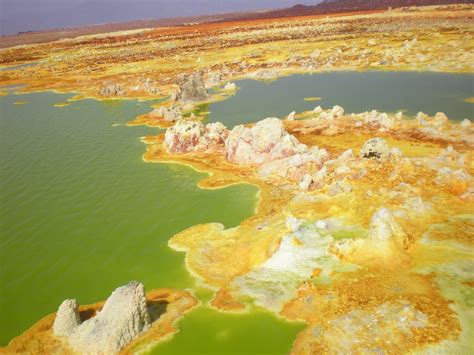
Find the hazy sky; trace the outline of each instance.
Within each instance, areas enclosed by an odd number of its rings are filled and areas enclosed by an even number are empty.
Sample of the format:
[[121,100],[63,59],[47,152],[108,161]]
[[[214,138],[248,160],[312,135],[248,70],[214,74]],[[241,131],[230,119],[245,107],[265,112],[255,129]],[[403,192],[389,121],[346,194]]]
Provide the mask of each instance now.
[[215,13],[290,6],[297,4],[317,4],[319,0],[0,0],[0,34],[11,34],[23,31],[69,27],[82,25],[143,19],[174,17]]

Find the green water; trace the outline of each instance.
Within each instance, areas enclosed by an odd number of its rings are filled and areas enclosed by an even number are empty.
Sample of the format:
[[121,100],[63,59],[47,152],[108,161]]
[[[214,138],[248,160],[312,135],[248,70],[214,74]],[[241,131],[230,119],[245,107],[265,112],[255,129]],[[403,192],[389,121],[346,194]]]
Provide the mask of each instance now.
[[[230,127],[245,122],[254,122],[270,116],[283,117],[294,111],[299,112],[310,110],[319,105],[326,109],[331,108],[335,105],[342,105],[348,113],[359,113],[375,109],[381,112],[392,112],[403,110],[409,115],[415,115],[420,111],[433,115],[437,112],[444,112],[452,120],[474,119],[474,104],[463,101],[467,98],[474,96],[474,74],[435,73],[429,72],[375,72],[340,72],[290,76],[268,83],[252,80],[244,80],[236,82],[240,90],[227,100],[209,105],[210,114],[208,118],[210,122],[220,121]],[[320,101],[303,101],[309,97],[321,97]]]
[[152,354],[174,355],[179,354],[214,355],[271,354],[288,354],[298,332],[305,328],[303,324],[287,322],[263,311],[239,314],[227,314],[205,307],[201,307],[187,315],[179,324],[180,332],[169,341],[161,343],[153,349]]
[[[1,162],[0,181],[0,341],[3,345],[45,315],[56,310],[64,298],[76,298],[82,305],[106,299],[115,288],[135,279],[144,283],[146,288],[167,287],[183,288],[194,287],[194,282],[184,267],[184,254],[172,251],[166,244],[172,235],[188,227],[201,223],[220,222],[230,228],[253,213],[256,203],[256,188],[248,185],[238,185],[219,190],[200,190],[195,184],[206,175],[178,165],[144,163],[141,158],[145,148],[138,138],[157,130],[143,127],[111,126],[127,122],[136,115],[150,110],[149,102],[125,101],[99,102],[91,100],[83,100],[62,108],[54,108],[53,104],[64,101],[70,96],[46,93],[30,95],[11,95],[0,98],[0,158]],[[238,329],[240,320],[216,314],[216,324],[231,324]],[[293,326],[276,321],[267,321],[266,325],[284,333]],[[26,105],[13,105],[17,100],[29,100]]]

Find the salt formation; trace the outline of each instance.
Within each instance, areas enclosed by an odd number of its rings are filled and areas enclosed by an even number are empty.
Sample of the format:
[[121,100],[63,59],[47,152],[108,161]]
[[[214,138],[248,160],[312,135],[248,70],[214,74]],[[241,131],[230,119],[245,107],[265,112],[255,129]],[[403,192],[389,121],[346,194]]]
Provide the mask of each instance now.
[[163,106],[162,106],[154,110],[149,114],[154,117],[158,117],[162,118],[167,121],[177,121],[181,119],[182,119],[182,113],[180,108],[178,105],[174,104],[169,107]]
[[122,96],[126,95],[126,93],[120,84],[109,84],[102,87],[99,92],[100,96],[108,97],[115,96]]
[[300,151],[304,151],[307,147],[299,143],[296,138],[286,132],[281,121],[277,118],[267,118],[256,123],[252,128],[248,128],[241,125],[236,126],[229,134],[226,143],[226,158],[230,161],[239,164],[258,164],[292,155]]
[[384,160],[389,159],[390,153],[389,146],[383,138],[374,138],[367,141],[364,145],[360,153],[361,158]]
[[185,153],[195,151],[206,151],[223,147],[228,134],[226,127],[222,123],[218,122],[205,125],[200,122],[183,120],[179,120],[173,127],[168,128],[165,134],[165,139],[164,143],[168,151],[172,153]]
[[176,101],[187,102],[192,102],[203,101],[208,99],[209,95],[205,87],[202,77],[200,73],[195,73],[190,75],[186,75],[182,74],[177,76],[177,83],[179,88],[174,98]]
[[69,336],[77,326],[79,326],[81,322],[79,314],[79,306],[76,300],[72,299],[68,299],[63,301],[58,310],[56,316],[53,326],[53,334],[56,336]]
[[78,314],[77,303],[73,300],[66,300],[59,308],[53,328],[55,336],[66,336],[70,345],[76,352],[90,354],[116,354],[139,335],[150,327],[151,321],[146,305],[146,300],[144,286],[135,280],[124,286],[117,288],[107,300],[103,308],[96,316],[85,321],[81,325]]
[[219,72],[214,72],[209,74],[208,75],[207,79],[205,82],[205,88],[211,88],[218,85],[221,82],[222,78],[222,74]]

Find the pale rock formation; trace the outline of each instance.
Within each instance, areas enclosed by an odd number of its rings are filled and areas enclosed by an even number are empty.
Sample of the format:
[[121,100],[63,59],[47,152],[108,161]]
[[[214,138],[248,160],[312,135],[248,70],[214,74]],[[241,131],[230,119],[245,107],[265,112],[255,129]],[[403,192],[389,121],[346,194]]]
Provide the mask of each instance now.
[[71,346],[74,350],[80,353],[91,354],[116,354],[124,347],[144,331],[149,329],[151,321],[146,305],[145,291],[143,285],[135,281],[131,281],[128,285],[117,288],[107,300],[104,305],[103,309],[94,317],[87,320],[73,330],[68,339]]
[[444,113],[440,112],[436,113],[435,116],[431,118],[427,115],[421,112],[419,112],[416,117],[417,123],[421,126],[430,126],[438,128],[442,127],[448,122],[448,118]]
[[159,95],[160,93],[160,89],[156,86],[157,84],[150,78],[145,78],[147,79],[142,79],[140,80],[143,85],[143,87],[144,91],[152,95]]
[[205,151],[223,148],[228,135],[228,130],[222,123],[218,122],[209,124],[205,126],[200,122],[184,120],[179,120],[174,126],[167,129],[164,142],[168,152],[173,153],[186,153],[196,151]]
[[440,112],[436,113],[431,122],[435,127],[439,127],[443,126],[448,122],[448,118],[444,113]]
[[298,184],[300,190],[305,191],[309,189],[313,181],[313,179],[311,175],[309,174],[305,174],[299,184],[299,186]]
[[296,113],[297,112],[293,111],[287,116],[287,120],[290,121],[294,121],[295,119]]
[[153,110],[150,114],[155,117],[159,117],[171,122],[176,121],[182,119],[182,114],[181,110],[179,106],[175,104],[173,104],[173,105],[169,107],[163,106]]
[[75,299],[67,299],[61,303],[57,312],[53,326],[53,334],[56,336],[62,336],[66,337],[72,334],[74,329],[81,324],[79,313],[79,305]]
[[261,69],[257,71],[252,75],[252,76],[258,79],[267,80],[272,80],[277,78],[278,76],[278,71],[274,69]]
[[403,119],[403,112],[398,112],[395,116],[396,120],[400,121],[401,120]]
[[372,259],[377,259],[381,261],[399,261],[405,259],[405,250],[408,246],[408,240],[407,236],[396,220],[391,210],[387,208],[383,207],[375,212],[371,219],[369,226],[369,231],[368,236],[364,239],[349,240],[349,239],[335,242],[333,250],[336,254],[344,257],[350,260],[353,256],[360,261],[365,259],[373,263]]
[[344,108],[340,106],[336,105],[331,110],[332,115],[336,117],[340,117],[344,115]]
[[327,168],[326,166],[323,166],[321,169],[314,174],[313,175],[312,180],[312,185],[317,188],[324,186],[327,175],[328,175]]
[[370,222],[369,229],[368,239],[380,243],[394,242],[400,246],[403,246],[406,236],[406,235],[400,226],[396,221],[391,211],[387,208],[383,207],[376,211],[376,212],[372,217]]
[[365,142],[365,143],[360,153],[360,158],[372,159],[385,160],[389,158],[390,154],[390,150],[388,145],[386,141],[382,138],[374,138]]
[[317,113],[321,113],[323,111],[321,107],[322,106],[318,106],[314,108],[313,112]]
[[177,81],[179,88],[176,94],[175,99],[177,101],[188,102],[192,102],[203,101],[209,98],[209,95],[204,85],[201,73],[193,73],[195,74],[188,75],[182,74],[178,76]]
[[[242,165],[255,165],[259,166],[258,172],[261,177],[268,177],[272,175],[289,179],[299,184],[303,179],[304,175],[309,173],[312,168],[319,168],[328,156],[326,150],[319,150],[316,146],[309,149],[306,145],[302,144],[293,136],[286,132],[281,121],[277,118],[268,118],[255,124],[251,129],[240,125],[235,127],[229,134],[225,144],[225,149],[226,159],[231,162]],[[308,178],[306,180],[303,185],[308,185]]]
[[194,149],[199,143],[201,136],[204,135],[204,125],[200,122],[183,120],[179,120],[174,126],[169,128],[166,130],[164,143],[169,153],[185,153],[189,152],[194,151]]
[[225,126],[220,122],[217,122],[208,124],[204,127],[204,135],[200,139],[198,144],[195,149],[197,151],[210,151],[223,148],[229,132]]
[[388,116],[386,113],[382,113],[378,116],[378,120],[379,120],[382,127],[383,128],[387,129],[391,129],[394,128],[395,124],[395,118],[393,117]]
[[224,86],[224,90],[231,91],[237,90],[235,89],[237,88],[235,83],[230,82],[228,83]]
[[214,72],[209,74],[207,79],[205,83],[205,87],[207,88],[211,88],[218,85],[222,80],[222,76],[220,72]]
[[460,124],[462,128],[467,128],[471,127],[471,121],[468,119],[464,119]]
[[248,128],[241,125],[236,126],[229,134],[226,144],[226,158],[230,161],[239,164],[261,164],[271,156],[275,159],[287,156],[292,155],[298,143],[296,139],[288,134],[285,130],[281,121],[277,118],[268,118],[256,123],[252,128]]
[[321,53],[321,51],[317,49],[313,51],[310,56],[313,59],[318,59],[320,57]]
[[103,86],[100,90],[99,94],[102,96],[106,97],[119,96],[124,96],[126,93],[120,84],[110,84]]

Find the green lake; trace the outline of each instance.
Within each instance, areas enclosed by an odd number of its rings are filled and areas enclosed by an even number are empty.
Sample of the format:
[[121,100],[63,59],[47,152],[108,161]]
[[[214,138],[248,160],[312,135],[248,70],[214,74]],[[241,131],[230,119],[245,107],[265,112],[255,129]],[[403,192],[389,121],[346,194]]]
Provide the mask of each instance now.
[[[437,112],[444,112],[451,120],[474,119],[474,104],[463,101],[474,95],[474,74],[435,73],[431,72],[393,72],[371,71],[368,72],[339,72],[296,75],[281,78],[271,82],[248,80],[236,81],[239,91],[227,100],[210,105],[210,113],[208,118],[210,122],[220,121],[230,127],[243,123],[254,122],[267,117],[285,117],[292,111],[300,112],[310,110],[319,105],[326,110],[336,105],[340,105],[349,113],[359,113],[375,109],[381,112],[390,112],[403,111],[410,116],[422,111],[433,116]],[[305,101],[304,98],[319,97],[319,101]]]
[[[115,288],[135,279],[143,282],[147,289],[162,287],[194,288],[194,281],[184,267],[184,254],[173,251],[166,245],[171,236],[186,228],[200,223],[219,222],[230,228],[252,214],[256,205],[256,187],[247,185],[238,185],[218,190],[202,190],[195,184],[206,175],[180,165],[144,163],[141,158],[145,148],[139,137],[158,131],[147,127],[129,127],[122,125],[139,114],[149,111],[150,102],[81,100],[61,109],[52,105],[64,101],[72,95],[43,94],[11,95],[0,98],[1,115],[0,128],[1,135],[0,240],[0,340],[3,345],[48,313],[54,312],[64,298],[76,298],[81,305],[106,299]],[[257,314],[244,317],[243,324],[260,324],[256,320],[263,318],[289,349],[297,330],[294,326],[270,316]],[[224,329],[228,323],[230,327],[238,327],[240,320],[216,313],[215,324]],[[257,329],[242,327],[241,334],[251,336]],[[13,105],[17,100],[29,100],[25,105]]]

